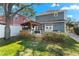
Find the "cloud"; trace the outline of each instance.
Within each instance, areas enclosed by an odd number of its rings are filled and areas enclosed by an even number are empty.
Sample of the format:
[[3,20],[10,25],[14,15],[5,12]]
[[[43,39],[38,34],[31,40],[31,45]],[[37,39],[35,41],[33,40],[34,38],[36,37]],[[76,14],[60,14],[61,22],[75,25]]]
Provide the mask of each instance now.
[[79,10],[79,5],[71,5],[68,7],[62,7],[61,10]]
[[68,17],[72,18],[73,16],[72,15],[68,15]]
[[59,3],[53,3],[51,6],[51,7],[60,6]]

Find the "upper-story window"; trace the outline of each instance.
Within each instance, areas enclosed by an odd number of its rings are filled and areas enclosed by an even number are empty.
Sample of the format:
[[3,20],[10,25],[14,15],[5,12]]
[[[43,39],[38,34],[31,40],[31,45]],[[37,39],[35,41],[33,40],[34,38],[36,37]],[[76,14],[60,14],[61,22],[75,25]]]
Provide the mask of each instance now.
[[58,13],[54,13],[54,16],[58,16]]
[[18,20],[19,18],[19,16],[17,14],[15,17],[15,20]]

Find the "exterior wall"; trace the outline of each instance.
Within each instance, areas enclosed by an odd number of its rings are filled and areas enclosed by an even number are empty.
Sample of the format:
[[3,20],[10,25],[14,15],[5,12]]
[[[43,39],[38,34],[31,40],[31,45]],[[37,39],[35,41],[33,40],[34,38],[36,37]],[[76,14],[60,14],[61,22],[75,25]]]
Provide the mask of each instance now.
[[[40,33],[49,32],[66,32],[65,24],[66,25],[64,22],[59,22],[61,23],[45,23],[44,26],[40,26],[44,29],[40,30],[42,32]],[[46,28],[47,27],[49,28]],[[51,27],[51,28],[50,29],[50,27]]]
[[26,17],[21,15],[17,15],[12,19],[14,20],[10,23],[14,25],[19,25],[27,21],[29,19]]
[[20,26],[10,26],[11,32],[11,36],[14,36],[19,35],[19,34],[22,29],[22,27]]
[[64,12],[60,12],[59,11],[58,16],[54,16],[54,14],[50,14],[41,16],[37,16],[36,19],[37,22],[47,22],[55,20],[64,20]]
[[[21,32],[19,31],[23,29],[22,28],[21,26],[10,26],[11,30],[11,36],[15,36],[19,34]],[[0,25],[0,38],[3,38],[5,33],[5,25]]]
[[65,32],[65,23],[63,22],[59,23],[54,23],[50,24],[52,23],[46,24],[45,25],[44,29],[45,27],[45,33],[47,31],[46,26],[50,26],[52,28],[48,30],[50,31],[48,32],[53,31]]
[[53,26],[53,31],[65,32],[65,28],[64,23],[54,23]]
[[4,25],[0,25],[0,38],[3,38],[4,36],[4,30],[5,26]]

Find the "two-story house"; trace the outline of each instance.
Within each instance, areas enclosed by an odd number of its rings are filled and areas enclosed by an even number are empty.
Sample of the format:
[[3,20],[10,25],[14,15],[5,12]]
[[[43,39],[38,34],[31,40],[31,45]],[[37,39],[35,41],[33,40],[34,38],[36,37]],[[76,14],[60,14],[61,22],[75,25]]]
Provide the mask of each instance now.
[[66,18],[65,20],[66,16],[66,11],[64,10],[49,10],[45,12],[41,14],[40,13],[37,17],[36,15],[36,22],[42,23],[41,24],[41,25],[36,27],[36,31],[40,31],[40,33],[47,32],[54,32],[52,31],[59,32],[66,32]]

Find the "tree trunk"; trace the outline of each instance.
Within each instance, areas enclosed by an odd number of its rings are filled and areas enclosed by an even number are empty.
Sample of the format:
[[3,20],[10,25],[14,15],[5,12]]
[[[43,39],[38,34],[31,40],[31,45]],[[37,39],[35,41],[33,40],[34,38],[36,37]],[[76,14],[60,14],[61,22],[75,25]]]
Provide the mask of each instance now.
[[5,26],[5,34],[4,37],[5,35],[4,39],[6,40],[9,40],[10,38],[10,17],[11,9],[9,8],[9,4],[7,2],[4,6],[5,16],[5,23],[6,21]]
[[5,27],[5,40],[9,40],[10,38],[10,26],[6,24]]
[[6,16],[6,20],[5,31],[5,40],[9,40],[10,38],[10,17],[8,16]]

